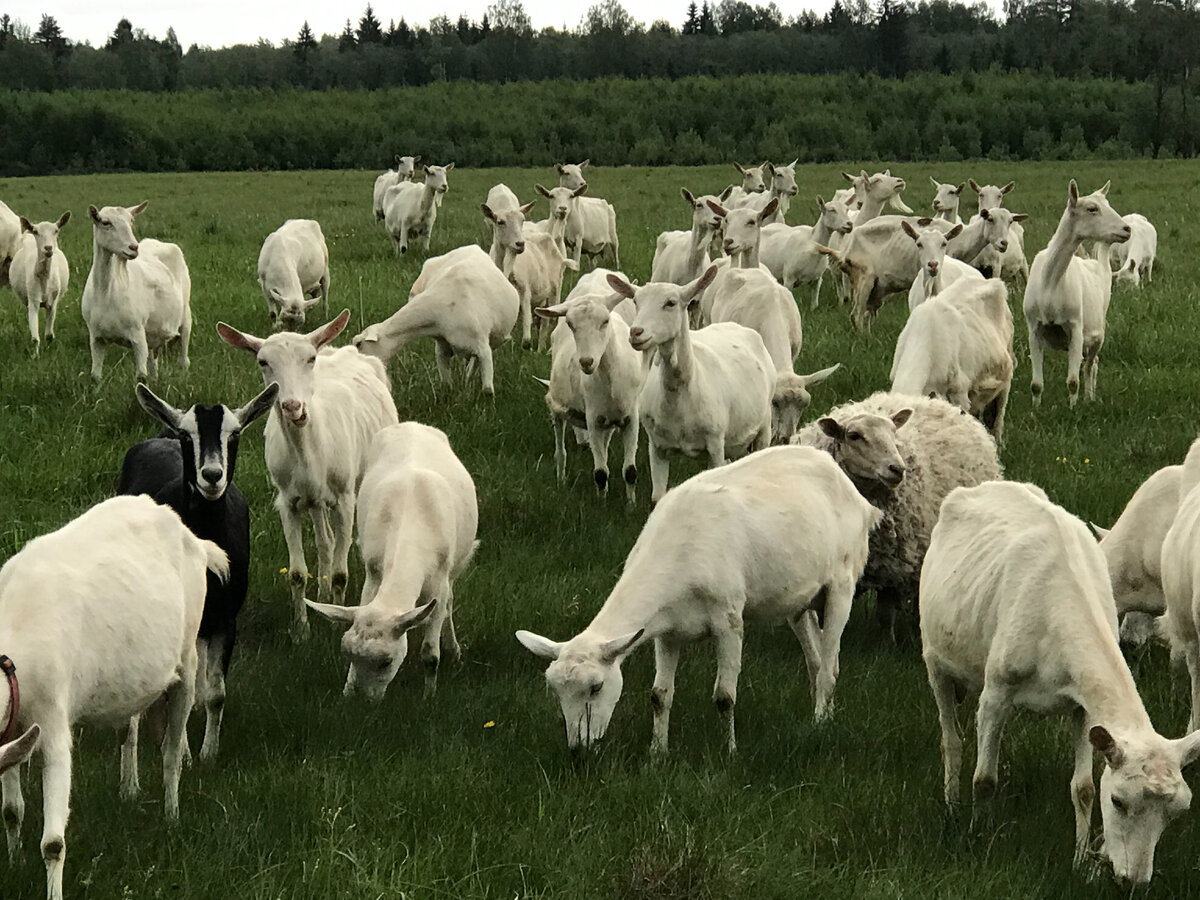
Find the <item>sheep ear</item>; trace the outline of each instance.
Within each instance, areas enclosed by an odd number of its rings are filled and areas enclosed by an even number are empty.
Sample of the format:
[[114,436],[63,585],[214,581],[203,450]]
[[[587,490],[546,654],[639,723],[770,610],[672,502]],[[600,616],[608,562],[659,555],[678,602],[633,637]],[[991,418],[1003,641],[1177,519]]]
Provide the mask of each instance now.
[[722,203],[726,202],[731,195],[735,187],[734,185],[730,185],[725,188],[718,197],[718,198]]
[[681,188],[680,191],[681,197],[690,205],[694,208],[695,206],[695,199],[693,194],[686,188]]
[[305,599],[306,606],[333,623],[352,625],[361,607],[320,603]]
[[550,198],[550,191],[546,188],[540,184],[536,184],[535,188],[538,193],[544,197]]
[[279,392],[279,384],[273,382],[249,402],[233,412],[243,430],[269,410],[276,399]]
[[350,315],[349,309],[344,309],[334,320],[308,334],[307,337],[314,347],[318,349],[336,339],[344,329],[349,321]]
[[824,434],[835,441],[841,442],[845,437],[845,429],[834,419],[830,417],[824,417],[818,420],[817,425]]
[[70,220],[72,214],[69,210],[64,212],[56,222],[56,227],[62,230]]
[[643,628],[629,634],[608,641],[602,644],[600,650],[602,660],[606,663],[613,663],[630,651],[634,645],[640,640],[646,630]]
[[34,228],[30,221],[24,216],[19,216],[19,221],[22,233],[33,233]]
[[183,413],[158,397],[147,387],[140,382],[135,388],[135,396],[142,408],[150,415],[175,432],[179,429]]
[[724,218],[727,216],[727,210],[721,205],[711,200],[707,200],[706,202],[712,212],[719,217]]
[[219,336],[232,347],[256,354],[262,347],[264,340],[249,334],[241,332],[223,322],[218,322],[217,329]]
[[565,303],[561,303],[552,306],[542,307],[534,309],[534,314],[540,317],[548,319],[564,317],[568,311]]
[[141,214],[148,206],[149,201],[143,201],[143,202],[133,207],[128,208],[130,215],[135,217]]
[[607,282],[611,288],[623,297],[632,299],[635,295],[636,291],[632,285],[622,277],[615,273],[609,273],[606,278]]
[[779,200],[777,197],[770,200],[758,215],[758,222],[761,226],[765,221],[773,216],[777,210],[779,205]]
[[1006,194],[1010,192],[1015,186],[1015,181],[1011,181],[1001,188],[1001,195]]
[[520,207],[521,215],[527,215],[536,204],[536,201],[533,201]]
[[492,222],[496,221],[494,213],[486,203],[480,204],[480,208],[485,218]]
[[919,240],[919,235],[910,223],[905,219],[901,224],[902,230],[911,238],[915,241]]
[[964,226],[961,224],[956,224],[946,235],[947,242],[948,241],[955,239],[962,233]]
[[1112,529],[1105,529],[1090,521],[1087,524],[1095,536],[1098,541],[1100,541],[1107,537],[1110,533]]
[[1124,753],[1110,732],[1102,725],[1094,725],[1089,729],[1088,738],[1094,749],[1104,755],[1109,766],[1114,769],[1120,768],[1124,760]]
[[1069,192],[1069,201],[1068,203],[1069,207],[1073,207],[1077,204],[1079,196],[1078,187],[1075,180],[1071,179],[1069,183],[1068,194]]
[[562,642],[557,642],[531,632],[519,629],[515,634],[518,641],[533,654],[543,659],[556,660],[559,656],[564,645]]
[[898,429],[908,422],[914,411],[912,408],[904,408],[892,415],[891,419],[895,427]]
[[438,605],[438,599],[432,599],[423,605],[395,616],[390,623],[391,630],[393,639],[397,639],[410,629],[422,623],[431,615]]
[[968,179],[968,184],[977,194],[981,191],[979,184],[973,179]]
[[94,223],[99,224],[100,222],[99,210],[93,205],[89,205],[88,210],[89,216]]
[[11,742],[0,747],[0,775],[28,759],[36,746],[40,733],[40,727],[34,723],[22,736]]
[[806,388],[821,384],[840,368],[840,363],[831,366],[808,375],[800,376]]

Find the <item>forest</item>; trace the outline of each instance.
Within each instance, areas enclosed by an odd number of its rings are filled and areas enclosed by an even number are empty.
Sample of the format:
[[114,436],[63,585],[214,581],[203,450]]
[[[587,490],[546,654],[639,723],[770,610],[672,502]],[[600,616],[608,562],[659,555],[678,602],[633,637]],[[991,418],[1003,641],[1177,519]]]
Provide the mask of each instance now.
[[812,161],[873,157],[896,159],[1123,157],[1192,157],[1200,145],[1194,69],[1200,13],[1195,0],[1007,0],[1002,19],[983,3],[838,0],[824,16],[807,13],[785,20],[778,8],[731,0],[685,7],[682,22],[639,23],[615,0],[595,4],[573,30],[534,29],[519,0],[498,0],[479,21],[437,16],[424,25],[380,17],[371,5],[339,34],[318,36],[303,22],[292,40],[218,48],[182,46],[172,31],[157,39],[122,18],[103,47],[72,41],[47,14],[36,28],[0,15],[0,174],[94,170],[178,170],[379,167],[399,152],[418,152],[468,165],[541,165],[561,157],[588,156],[605,164],[692,164],[767,156]]

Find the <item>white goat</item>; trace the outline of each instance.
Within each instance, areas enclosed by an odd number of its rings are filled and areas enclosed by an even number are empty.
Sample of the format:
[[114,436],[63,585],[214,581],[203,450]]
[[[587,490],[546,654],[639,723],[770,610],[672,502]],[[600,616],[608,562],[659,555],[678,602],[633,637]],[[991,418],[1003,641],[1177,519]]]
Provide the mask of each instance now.
[[1200,538],[1200,457],[1200,438],[1192,443],[1185,459],[1179,481],[1178,509],[1173,521],[1163,540],[1161,556],[1161,577],[1168,629],[1173,644],[1177,644],[1186,662],[1190,680],[1190,706],[1189,731],[1197,728],[1200,721],[1200,554],[1197,550],[1197,542]]
[[715,638],[718,674],[712,697],[725,722],[729,752],[735,751],[734,710],[742,658],[744,623],[758,619],[771,623],[787,622],[799,640],[806,660],[817,721],[830,716],[838,671],[841,634],[850,614],[855,585],[867,559],[869,533],[882,516],[857,491],[828,455],[812,448],[772,447],[728,466],[697,475],[670,492],[650,516],[604,605],[584,630],[569,641],[558,642],[527,631],[517,631],[517,639],[535,655],[552,661],[545,675],[560,704],[569,748],[589,747],[604,736],[623,687],[621,663],[642,641],[654,640],[656,672],[652,694],[653,720],[652,752],[666,752],[676,669],[683,646],[705,635]]
[[[1024,251],[1024,229],[1019,221],[1014,221],[1009,230],[1007,250],[1000,252],[994,247],[987,247],[971,263],[993,277],[1001,277],[1010,281],[1019,276],[1023,279],[1028,279],[1029,267]],[[991,185],[980,186],[972,178],[967,182],[978,195],[978,210],[980,214],[986,209],[995,209],[1003,207],[1003,198],[1015,187],[1015,182],[1010,182],[1002,187]]]
[[217,325],[218,334],[233,347],[255,354],[265,383],[278,382],[279,390],[265,428],[265,457],[289,553],[288,573],[293,604],[293,639],[305,640],[309,633],[304,598],[309,573],[304,550],[302,516],[307,512],[312,520],[318,559],[318,598],[343,604],[348,581],[348,557],[352,538],[356,497],[372,439],[382,429],[399,421],[384,364],[350,347],[326,348],[344,329],[351,313],[345,309],[336,319],[306,335],[283,331],[264,339],[234,329],[223,322]]
[[694,280],[702,274],[711,263],[710,246],[721,225],[721,218],[708,206],[708,201],[720,202],[714,195],[695,196],[685,187],[680,192],[683,199],[692,209],[692,226],[690,231],[666,231],[658,236],[652,264],[651,281],[672,283],[682,285]]
[[1098,787],[1106,855],[1118,880],[1138,885],[1151,881],[1155,845],[1168,821],[1188,808],[1192,795],[1180,772],[1200,754],[1200,731],[1174,741],[1162,737],[1154,729],[1118,645],[1116,611],[1102,553],[1085,525],[1049,500],[1034,486],[996,480],[971,488],[956,488],[944,501],[922,569],[920,585],[920,623],[924,658],[940,718],[945,800],[953,808],[959,800],[962,741],[956,721],[957,692],[979,693],[976,719],[978,756],[973,781],[975,815],[982,818],[996,788],[1000,737],[1006,720],[1017,706],[1044,713],[1071,715],[1074,730],[1075,764],[1071,787],[1076,823],[1075,863],[1086,861],[1094,797],[1093,753],[1103,753],[1106,764]]
[[1078,395],[1080,372],[1083,368],[1086,399],[1094,400],[1098,367],[1098,356],[1104,341],[1107,310],[1111,295],[1111,273],[1106,255],[1103,261],[1077,256],[1076,251],[1085,239],[1116,244],[1130,239],[1130,228],[1111,207],[1106,198],[1110,182],[1094,193],[1081,197],[1074,179],[1069,184],[1068,204],[1047,247],[1035,256],[1026,286],[1023,307],[1028,326],[1032,377],[1033,405],[1040,405],[1043,383],[1043,361],[1046,347],[1066,351],[1068,355],[1067,385],[1070,405],[1074,407]]
[[1110,249],[1110,259],[1117,267],[1114,276],[1117,280],[1131,282],[1135,287],[1140,287],[1142,277],[1148,283],[1152,282],[1152,272],[1157,250],[1157,231],[1153,224],[1141,214],[1133,213],[1122,217],[1131,230],[1131,237],[1127,242],[1113,245]]
[[[228,578],[227,556],[216,544],[195,537],[171,509],[142,495],[117,497],[102,502],[58,530],[30,541],[0,569],[0,645],[11,659],[20,688],[20,707],[13,727],[40,729],[44,823],[40,847],[46,870],[48,900],[62,900],[74,733],[80,723],[122,729],[121,794],[128,799],[137,796],[137,718],[165,694],[166,733],[162,748],[165,813],[169,821],[178,820],[178,785],[186,747],[186,724],[194,696],[197,665],[196,639],[204,607],[208,571]],[[12,767],[2,775],[2,803],[10,863],[18,856],[24,808],[19,771]],[[9,689],[0,689],[0,723],[12,718]]]
[[959,209],[962,191],[966,188],[966,182],[955,185],[951,183],[943,183],[930,176],[930,181],[936,190],[932,205],[936,217],[941,218],[953,224],[962,224],[962,220],[959,214]]
[[138,378],[156,377],[159,352],[170,342],[178,340],[181,366],[187,367],[192,316],[190,306],[191,278],[181,249],[175,244],[150,239],[136,240],[133,231],[133,220],[148,207],[148,201],[131,208],[88,206],[93,226],[93,262],[81,297],[81,312],[88,329],[92,363],[91,375],[98,382],[101,378],[106,347],[111,343],[132,348]]
[[861,225],[881,215],[885,204],[903,214],[910,215],[914,212],[904,203],[900,196],[906,185],[903,179],[892,175],[889,170],[869,176],[863,169],[857,177],[843,172],[843,177],[852,184],[858,209],[854,217],[855,226]]
[[613,289],[635,301],[637,313],[629,338],[634,350],[657,351],[640,400],[640,415],[648,438],[653,502],[658,502],[667,491],[669,476],[668,452],[677,451],[693,457],[705,453],[712,467],[769,445],[771,437],[771,402],[775,384],[775,367],[758,333],[735,323],[714,324],[693,333],[688,326],[688,308],[717,275],[714,265],[698,280],[684,287],[655,282],[638,288],[613,275],[608,280]]
[[28,325],[36,357],[41,349],[38,328],[39,311],[44,309],[46,313],[44,329],[46,342],[53,341],[57,304],[68,287],[69,277],[68,262],[58,243],[59,232],[69,221],[71,214],[68,210],[55,222],[43,222],[33,225],[24,216],[19,219],[23,231],[18,250],[12,259],[9,274],[11,287],[26,308]]
[[5,203],[0,202],[0,287],[9,283],[9,272],[11,261],[18,249],[21,242],[22,230],[19,218]]
[[636,460],[639,431],[639,400],[646,378],[643,356],[630,345],[628,322],[609,311],[627,299],[609,289],[606,293],[579,296],[564,303],[537,310],[538,316],[560,320],[551,337],[551,376],[547,386],[546,402],[551,412],[555,438],[555,462],[560,483],[566,479],[566,428],[569,423],[577,429],[586,428],[586,442],[592,450],[594,480],[600,494],[606,493],[609,481],[608,452],[613,433],[620,429],[623,449],[622,473],[628,502],[635,502]]
[[620,269],[619,248],[615,209],[611,204],[601,198],[582,196],[588,186],[581,170],[588,165],[588,159],[577,165],[561,164],[556,166],[559,176],[559,186],[575,193],[565,224],[564,240],[577,267],[581,261],[581,254],[585,253],[590,257],[597,257],[611,250],[614,268]]
[[732,163],[734,167],[742,177],[742,183],[736,186],[732,185],[726,189],[726,195],[722,202],[728,204],[731,209],[743,205],[752,196],[766,192],[767,187],[763,172],[769,164],[765,161],[757,166],[744,167],[736,162]]
[[913,311],[926,300],[940,293],[943,288],[961,279],[983,281],[983,275],[971,265],[945,254],[951,238],[957,236],[963,226],[959,223],[948,232],[943,232],[936,228],[917,230],[908,222],[902,222],[902,230],[915,242],[917,249],[919,274],[909,290],[909,310]]
[[383,322],[371,325],[354,338],[354,345],[364,353],[386,361],[409,342],[426,337],[434,338],[438,370],[445,382],[451,379],[450,359],[457,354],[478,362],[483,392],[494,395],[493,349],[508,340],[520,309],[520,298],[517,291],[480,247],[469,245],[426,261],[405,305]]
[[448,190],[447,173],[455,167],[452,161],[445,166],[423,166],[423,183],[401,182],[389,188],[384,196],[385,226],[392,239],[396,253],[406,253],[410,240],[421,239],[423,251],[428,252],[432,231],[436,222],[438,205],[434,200]]
[[798,163],[798,159],[787,165],[775,165],[769,162],[763,164],[771,177],[770,189],[766,193],[750,196],[741,206],[762,212],[773,199],[778,201],[774,213],[767,217],[767,223],[783,223],[792,198],[797,194],[798,188],[795,179],[795,167]]
[[388,170],[376,178],[373,191],[373,210],[376,221],[382,222],[385,217],[384,200],[388,189],[397,184],[411,180],[416,175],[416,165],[420,162],[421,156],[405,156],[397,155],[395,159],[397,167],[394,171]]
[[1007,288],[1002,280],[961,279],[913,310],[897,341],[890,377],[892,393],[926,396],[933,393],[979,418],[999,444],[1002,440],[1003,424],[1015,362],[1013,351],[1013,318],[1007,302]]
[[304,324],[306,310],[323,300],[324,310],[328,315],[329,267],[329,252],[320,224],[312,219],[289,219],[265,239],[258,258],[258,278],[273,328],[295,331]]
[[828,256],[817,250],[818,246],[830,246],[833,236],[849,234],[854,226],[846,203],[834,200],[827,203],[818,195],[819,216],[815,225],[788,226],[779,222],[762,226],[760,242],[760,260],[789,292],[799,283],[816,283],[811,304],[814,310],[818,304],[822,279],[828,267]]
[[440,429],[414,422],[404,422],[379,430],[371,443],[357,507],[359,542],[366,573],[359,607],[306,602],[309,607],[335,623],[349,625],[340,644],[351,660],[343,694],[350,696],[358,691],[371,700],[380,701],[408,653],[407,630],[425,624],[421,653],[427,697],[435,692],[443,645],[452,663],[462,656],[453,624],[453,583],[467,566],[477,547],[478,508],[474,482]]

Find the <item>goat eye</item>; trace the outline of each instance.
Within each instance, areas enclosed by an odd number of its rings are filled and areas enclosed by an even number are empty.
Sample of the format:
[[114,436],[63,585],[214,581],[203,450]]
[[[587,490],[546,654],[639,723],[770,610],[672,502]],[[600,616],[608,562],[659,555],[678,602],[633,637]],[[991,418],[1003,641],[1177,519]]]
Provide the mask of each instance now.
[[267,368],[269,366],[268,365],[267,361],[263,360],[258,360],[258,364],[263,368]]
[[1114,796],[1112,799],[1112,803],[1113,807],[1118,813],[1123,814],[1127,813],[1128,809],[1126,803],[1120,799]]
[[677,302],[673,300],[669,300],[664,304],[664,308],[669,308],[667,309],[675,308]]
[[591,687],[590,692],[590,696],[595,696],[599,694],[602,688],[602,684],[596,684]]
[[849,432],[848,435],[848,439],[852,441],[859,441],[863,440],[862,434],[857,432]]
[[310,366],[314,366],[316,357],[314,357],[307,360],[307,364]]

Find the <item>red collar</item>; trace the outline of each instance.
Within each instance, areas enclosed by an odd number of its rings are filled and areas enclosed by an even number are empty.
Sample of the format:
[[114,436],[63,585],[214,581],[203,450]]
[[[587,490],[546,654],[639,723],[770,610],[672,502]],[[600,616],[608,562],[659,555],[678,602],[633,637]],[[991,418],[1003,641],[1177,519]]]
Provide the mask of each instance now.
[[20,702],[20,696],[15,665],[8,656],[0,654],[0,670],[7,679],[10,697],[10,704],[8,720],[4,729],[0,734],[0,745],[5,744],[13,738],[18,721]]

